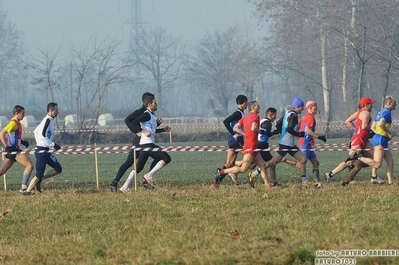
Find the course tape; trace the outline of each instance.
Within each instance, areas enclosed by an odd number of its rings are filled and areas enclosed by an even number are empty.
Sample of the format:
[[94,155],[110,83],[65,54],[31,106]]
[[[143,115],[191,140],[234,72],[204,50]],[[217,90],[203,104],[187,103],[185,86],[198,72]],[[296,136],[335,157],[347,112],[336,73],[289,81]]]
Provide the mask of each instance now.
[[[57,150],[51,149],[47,151],[45,150],[36,151],[35,149],[24,149],[17,153],[32,155],[30,154],[49,152],[55,154],[106,154],[127,153],[133,149],[137,151],[153,151],[176,152],[213,152],[242,151],[242,149],[232,149],[226,146],[173,146],[154,148],[143,148],[130,145],[124,146],[116,146],[98,147],[91,145],[85,145],[81,146],[77,145],[78,146],[67,146]],[[317,144],[314,148],[308,149],[302,149],[300,150],[317,151],[325,151],[329,152],[334,151],[349,151],[348,144]],[[281,149],[274,145],[270,148],[266,149],[256,149],[252,151],[296,151],[299,149]],[[385,148],[384,150],[398,151],[399,148]],[[390,142],[389,145],[399,145],[399,142]],[[361,151],[373,150],[371,149],[357,149]],[[6,150],[1,152],[2,155],[7,154]],[[18,152],[11,152],[8,154],[15,154]]]

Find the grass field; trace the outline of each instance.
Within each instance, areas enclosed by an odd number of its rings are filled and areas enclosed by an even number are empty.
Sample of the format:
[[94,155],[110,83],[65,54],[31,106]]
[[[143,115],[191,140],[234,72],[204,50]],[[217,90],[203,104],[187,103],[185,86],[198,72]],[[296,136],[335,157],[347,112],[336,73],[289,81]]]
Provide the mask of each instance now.
[[[327,251],[331,259],[331,251],[393,249],[399,251],[398,216],[399,192],[395,169],[395,185],[370,185],[370,169],[361,170],[354,183],[345,188],[339,187],[347,171],[336,176],[334,181],[320,189],[301,187],[299,170],[285,164],[277,165],[277,179],[284,184],[283,188],[267,190],[260,183],[253,190],[247,183],[246,174],[239,175],[242,185],[236,186],[227,178],[218,190],[210,189],[215,169],[224,164],[225,152],[170,152],[173,161],[154,177],[157,187],[153,192],[140,187],[134,192],[126,194],[110,192],[109,185],[121,164],[126,158],[127,154],[100,154],[98,158],[100,189],[96,190],[94,155],[57,155],[64,168],[63,173],[43,183],[43,193],[24,197],[18,192],[22,169],[21,165],[16,165],[7,172],[7,193],[0,184],[0,212],[0,260],[2,264],[315,264],[315,258],[320,258],[320,252],[316,255],[317,250]],[[317,153],[321,164],[321,173],[331,170],[346,156],[347,152],[321,152]],[[372,257],[368,255],[361,257],[349,256],[358,264],[399,264],[399,257]],[[173,145],[223,145],[226,143],[175,143]],[[379,171],[384,178],[385,164]],[[396,162],[399,156],[398,151],[393,151]],[[311,180],[311,170],[308,164],[308,175]],[[344,143],[346,139],[338,139],[334,141]]]

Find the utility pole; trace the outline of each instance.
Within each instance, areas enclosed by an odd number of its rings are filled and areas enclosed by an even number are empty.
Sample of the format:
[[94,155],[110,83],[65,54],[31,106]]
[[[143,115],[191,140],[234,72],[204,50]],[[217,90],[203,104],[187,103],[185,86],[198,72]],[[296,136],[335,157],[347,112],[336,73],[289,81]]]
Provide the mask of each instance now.
[[130,47],[130,51],[132,51],[133,47],[138,44],[139,40],[143,37],[142,16],[141,11],[141,0],[131,0],[131,32]]

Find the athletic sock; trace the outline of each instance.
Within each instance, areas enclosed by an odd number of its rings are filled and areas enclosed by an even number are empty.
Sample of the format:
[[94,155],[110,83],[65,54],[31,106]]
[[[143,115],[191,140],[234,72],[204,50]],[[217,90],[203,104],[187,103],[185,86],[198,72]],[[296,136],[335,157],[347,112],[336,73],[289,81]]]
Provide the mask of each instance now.
[[256,178],[260,173],[260,171],[258,168],[252,172],[252,177]]
[[23,187],[28,185],[28,182],[30,177],[30,173],[23,173],[22,180],[22,185]]
[[155,173],[159,170],[164,167],[163,163],[161,161],[157,163],[151,171],[146,174],[149,178],[152,178]]
[[313,169],[313,174],[315,182],[320,182],[319,169],[315,169],[314,171]]
[[132,184],[133,180],[134,181],[135,176],[135,172],[136,171],[132,170],[129,175],[122,187],[122,189],[127,190],[129,189]]

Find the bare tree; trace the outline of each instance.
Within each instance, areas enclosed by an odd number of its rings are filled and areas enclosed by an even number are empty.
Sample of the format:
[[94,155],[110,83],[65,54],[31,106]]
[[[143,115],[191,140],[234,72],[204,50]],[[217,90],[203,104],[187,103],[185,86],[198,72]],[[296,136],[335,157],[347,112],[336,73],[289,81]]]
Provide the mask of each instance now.
[[[187,75],[190,79],[198,88],[201,93],[207,93],[209,99],[207,107],[213,110],[220,109],[225,117],[228,112],[228,106],[229,102],[240,89],[239,78],[239,65],[244,65],[244,63],[239,64],[239,49],[238,33],[236,28],[231,28],[223,32],[216,32],[212,35],[208,34],[196,45],[195,52],[192,56],[187,68]],[[248,86],[252,87],[252,83],[241,79],[243,86]]]
[[56,89],[60,89],[60,80],[62,79],[61,68],[61,63],[58,62],[58,57],[61,45],[58,49],[53,52],[51,49],[47,50],[43,48],[38,48],[39,55],[32,55],[27,65],[28,68],[33,70],[33,72],[31,84],[37,87],[38,90],[44,90],[46,93],[46,102],[55,101],[54,94]]
[[26,94],[22,92],[20,86],[16,85],[13,90],[13,82],[18,83],[23,73],[19,70],[23,67],[22,58],[24,52],[22,48],[22,43],[20,38],[22,34],[18,31],[15,25],[7,21],[7,14],[2,9],[0,4],[0,72],[1,102],[1,107],[3,111],[9,102],[8,97],[11,92],[16,90],[20,94]]
[[98,45],[95,41],[91,46],[79,49],[75,47],[71,47],[72,62],[71,62],[74,81],[73,85],[76,89],[76,112],[78,120],[78,129],[82,129],[90,113],[92,114],[93,122],[91,123],[90,134],[86,136],[86,141],[90,142],[98,122],[99,117],[105,101],[107,98],[107,94],[114,85],[120,84],[130,81],[129,74],[131,71],[131,64],[122,56],[118,52],[119,43],[110,41],[106,41]]
[[[288,87],[303,87],[319,102],[322,97],[324,104],[325,116],[328,122],[335,113],[336,117],[347,114],[343,109],[355,110],[360,97],[366,95],[374,97],[379,96],[380,90],[375,88],[390,81],[390,85],[386,85],[384,90],[389,91],[398,80],[391,70],[395,63],[395,45],[396,41],[394,28],[397,24],[399,3],[395,1],[388,2],[379,0],[366,1],[362,0],[342,1],[336,0],[315,2],[306,0],[300,1],[284,1],[248,0],[254,5],[256,14],[261,21],[269,21],[270,36],[266,40],[268,44],[269,52],[275,56],[275,72],[285,73],[288,71],[293,73],[288,80],[287,92],[291,92]],[[301,80],[302,84],[297,83]]]
[[238,77],[238,81],[244,94],[248,96],[250,99],[254,99],[254,89],[256,82],[260,82],[264,74],[264,70],[261,64],[258,63],[259,51],[257,48],[257,43],[247,40],[242,41],[238,40],[239,41],[237,53],[237,62],[238,72],[237,70]]
[[182,77],[182,70],[184,63],[184,48],[179,44],[179,40],[175,39],[162,28],[156,28],[144,33],[143,38],[139,39],[136,46],[132,47],[133,57],[134,63],[141,67],[145,72],[150,74],[155,84],[158,104],[161,108],[165,108],[162,95],[165,90],[172,87],[177,80]]

